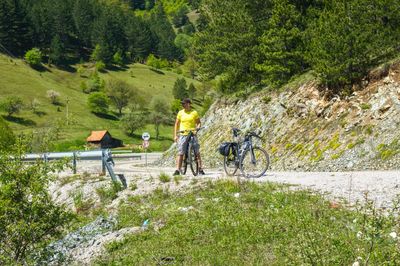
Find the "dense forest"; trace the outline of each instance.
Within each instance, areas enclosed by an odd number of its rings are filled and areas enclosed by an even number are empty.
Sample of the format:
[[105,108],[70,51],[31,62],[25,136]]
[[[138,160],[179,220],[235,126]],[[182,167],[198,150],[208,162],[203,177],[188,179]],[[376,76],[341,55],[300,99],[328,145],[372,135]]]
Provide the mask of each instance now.
[[[205,0],[190,1],[120,0],[2,0],[0,6],[0,43],[3,51],[20,56],[33,47],[39,48],[50,63],[63,64],[76,60],[94,60],[108,65],[124,61],[145,61],[150,55],[173,62],[190,65],[194,77],[203,80],[216,80],[217,88],[226,94],[251,87],[278,88],[296,76],[310,70],[318,76],[323,84],[332,89],[342,88],[360,81],[371,68],[397,55],[400,35],[400,3],[395,0],[339,0],[335,1],[321,0],[261,0],[248,1],[240,0],[219,1]],[[189,20],[188,13],[194,10],[200,13],[194,24]]]

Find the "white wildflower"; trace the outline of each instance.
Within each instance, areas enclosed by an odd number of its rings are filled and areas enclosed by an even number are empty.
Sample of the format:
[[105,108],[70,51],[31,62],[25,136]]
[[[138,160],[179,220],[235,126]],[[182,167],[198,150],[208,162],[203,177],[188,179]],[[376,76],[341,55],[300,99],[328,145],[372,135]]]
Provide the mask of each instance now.
[[394,239],[398,238],[397,237],[397,236],[396,232],[392,232],[388,235]]
[[240,197],[240,193],[235,193],[234,196],[235,198],[239,198]]
[[356,235],[359,240],[362,236],[364,234],[360,231],[356,233],[358,234]]

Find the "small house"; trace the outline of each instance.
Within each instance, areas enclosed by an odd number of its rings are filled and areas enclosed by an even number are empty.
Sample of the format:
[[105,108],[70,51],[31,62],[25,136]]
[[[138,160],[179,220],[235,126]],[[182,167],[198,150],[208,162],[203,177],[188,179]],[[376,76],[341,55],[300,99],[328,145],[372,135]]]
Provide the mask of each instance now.
[[102,130],[104,131],[92,131],[90,136],[87,139],[88,144],[102,149],[119,147],[123,146],[123,141],[112,137],[110,133],[106,130]]

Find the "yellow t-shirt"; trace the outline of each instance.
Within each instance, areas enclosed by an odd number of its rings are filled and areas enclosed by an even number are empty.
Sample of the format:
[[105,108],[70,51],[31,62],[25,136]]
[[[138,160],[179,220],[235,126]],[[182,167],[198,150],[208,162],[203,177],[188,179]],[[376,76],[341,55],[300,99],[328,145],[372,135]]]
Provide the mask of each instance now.
[[[180,122],[180,126],[179,131],[195,129],[196,127],[196,122],[199,117],[197,111],[193,110],[187,112],[183,109],[184,110],[179,111],[177,115],[177,118]],[[188,133],[187,134],[186,132],[181,135],[187,135]]]

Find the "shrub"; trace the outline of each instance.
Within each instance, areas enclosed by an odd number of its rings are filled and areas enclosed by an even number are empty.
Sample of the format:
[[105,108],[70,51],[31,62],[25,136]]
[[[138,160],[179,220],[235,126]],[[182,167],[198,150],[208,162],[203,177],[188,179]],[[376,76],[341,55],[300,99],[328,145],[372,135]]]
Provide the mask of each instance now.
[[96,113],[106,113],[108,112],[109,104],[109,100],[107,96],[104,93],[100,92],[95,92],[90,95],[89,95],[87,104],[91,112]]
[[21,141],[17,141],[16,147],[12,152],[0,153],[0,237],[0,264],[5,265],[29,265],[33,264],[32,254],[48,245],[49,241],[60,236],[63,232],[63,227],[69,223],[73,217],[71,213],[67,212],[65,205],[56,205],[53,201],[48,191],[49,183],[55,178],[49,173],[53,173],[62,170],[66,164],[65,160],[54,163],[48,163],[38,160],[31,164],[24,163],[22,159],[25,155],[27,146]]
[[41,64],[42,60],[42,55],[41,51],[37,48],[32,48],[32,49],[26,52],[25,57],[24,57],[27,62],[32,66],[38,66]]
[[113,56],[113,63],[117,65],[122,66],[123,64],[123,58],[120,51],[116,52]]
[[23,101],[20,97],[16,96],[10,96],[9,98],[8,96],[2,104],[2,109],[6,112],[9,117],[15,114],[19,113],[23,106]]
[[101,71],[103,71],[106,67],[105,63],[104,62],[100,60],[101,61],[97,61],[95,64],[95,66],[96,70]]
[[11,147],[15,142],[15,137],[11,129],[4,120],[4,119],[0,117],[0,133],[1,131],[0,138],[0,152],[4,150],[9,150]]
[[52,90],[48,90],[47,93],[47,98],[49,98],[52,104],[57,105],[59,102],[60,93],[56,91]]
[[158,69],[162,69],[168,67],[169,65],[168,60],[159,58],[161,59],[156,58],[153,54],[150,54],[147,59],[146,64],[151,67]]
[[144,127],[146,124],[145,114],[144,113],[139,111],[137,112],[131,111],[123,116],[121,120],[121,123],[124,130],[126,134],[132,136],[134,132],[135,131],[139,129]]

